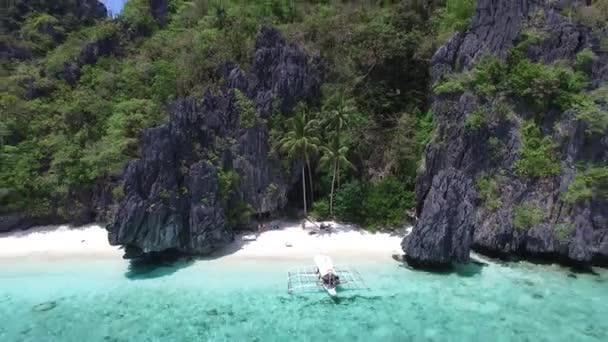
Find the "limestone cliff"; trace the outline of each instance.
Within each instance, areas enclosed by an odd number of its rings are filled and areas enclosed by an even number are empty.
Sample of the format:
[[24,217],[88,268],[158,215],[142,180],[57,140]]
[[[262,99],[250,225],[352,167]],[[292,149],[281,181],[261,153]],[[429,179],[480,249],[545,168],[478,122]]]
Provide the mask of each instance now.
[[[256,42],[256,48],[250,74],[228,62],[221,70],[224,86],[215,93],[207,91],[201,100],[192,98],[176,100],[171,106],[169,123],[147,130],[144,135],[142,159],[130,162],[125,171],[124,197],[115,221],[108,227],[110,244],[126,246],[127,257],[138,257],[152,252],[175,251],[182,253],[206,254],[230,241],[232,237],[230,216],[247,211],[254,213],[271,212],[285,206],[294,175],[282,166],[277,156],[270,150],[268,123],[272,115],[289,115],[296,103],[316,101],[320,93],[321,73],[318,63],[296,46],[287,44],[276,29],[263,28]],[[233,185],[229,190],[221,177],[227,177]],[[246,112],[251,105],[255,113]]]
[[[593,264],[606,265],[608,261],[608,202],[605,196],[606,180],[601,178],[598,192],[588,198],[572,203],[564,200],[564,196],[573,182],[584,173],[576,166],[582,164],[603,167],[608,166],[608,140],[605,129],[592,135],[586,134],[587,124],[577,119],[575,110],[552,107],[541,112],[508,91],[492,98],[464,88],[449,94],[436,94],[432,107],[437,127],[435,139],[426,149],[424,165],[418,176],[416,190],[420,219],[402,245],[409,261],[414,265],[434,266],[467,261],[470,248],[490,255],[508,258],[514,255],[541,257],[570,264],[585,265]],[[546,64],[561,63],[573,64],[578,54],[585,49],[591,50],[595,55],[583,93],[589,93],[608,84],[608,53],[600,44],[608,35],[607,29],[593,30],[568,18],[560,1],[534,1],[480,0],[474,18],[466,31],[455,36],[437,51],[432,62],[432,74],[435,84],[454,75],[471,71],[486,55],[493,55],[504,62],[511,57],[516,45],[530,62]],[[513,166],[522,158],[524,139],[522,132],[527,121],[537,118],[541,133],[556,143],[555,154],[561,171],[548,177],[523,177]],[[478,184],[483,177],[491,178],[495,188],[495,205],[489,206],[483,202]],[[481,108],[485,110],[485,123],[476,129],[468,129],[467,123]],[[521,208],[530,208],[539,219],[530,221],[528,227],[516,221],[516,216],[525,214]],[[522,47],[522,41],[531,30],[539,38]],[[607,103],[605,98],[598,103],[605,116]],[[498,113],[508,107],[507,119]]]

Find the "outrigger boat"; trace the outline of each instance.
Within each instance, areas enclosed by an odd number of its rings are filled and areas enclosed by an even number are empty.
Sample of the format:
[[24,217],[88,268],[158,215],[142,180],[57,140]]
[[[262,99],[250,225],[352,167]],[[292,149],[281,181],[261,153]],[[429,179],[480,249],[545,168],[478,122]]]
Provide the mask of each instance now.
[[294,268],[288,271],[288,292],[292,293],[299,290],[314,289],[324,289],[332,298],[336,298],[338,289],[368,289],[358,271],[356,271],[348,267],[334,267],[333,263],[330,257],[325,255],[317,255],[313,258],[314,266]]
[[322,287],[325,289],[330,296],[335,297],[337,296],[336,288],[340,283],[340,277],[337,275],[330,257],[325,255],[316,255],[313,259],[317,268],[317,274]]

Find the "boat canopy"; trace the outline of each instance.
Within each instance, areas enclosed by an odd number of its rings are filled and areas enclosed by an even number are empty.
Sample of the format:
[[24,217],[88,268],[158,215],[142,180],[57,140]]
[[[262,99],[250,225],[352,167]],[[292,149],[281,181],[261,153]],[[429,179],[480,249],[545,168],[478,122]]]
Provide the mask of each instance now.
[[314,258],[315,265],[317,266],[319,272],[321,277],[323,277],[328,274],[334,274],[336,273],[334,268],[333,263],[330,257],[325,255],[316,255]]

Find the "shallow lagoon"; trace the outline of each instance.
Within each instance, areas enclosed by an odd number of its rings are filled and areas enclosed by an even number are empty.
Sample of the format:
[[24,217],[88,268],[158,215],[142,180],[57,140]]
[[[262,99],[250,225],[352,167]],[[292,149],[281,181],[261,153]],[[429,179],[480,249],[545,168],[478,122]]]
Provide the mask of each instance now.
[[302,265],[302,261],[228,259],[182,262],[152,270],[131,267],[127,261],[109,259],[47,262],[26,260],[0,263],[0,341],[301,341],[314,340],[347,341],[608,341],[608,272],[600,271],[598,275],[578,274],[557,266],[541,266],[524,263],[501,264],[486,260],[485,267],[473,264],[459,268],[457,272],[438,274],[410,270],[391,259],[350,259],[349,263],[359,269],[371,290],[343,292],[337,303],[321,292],[288,295],[286,291],[286,271],[289,267]]

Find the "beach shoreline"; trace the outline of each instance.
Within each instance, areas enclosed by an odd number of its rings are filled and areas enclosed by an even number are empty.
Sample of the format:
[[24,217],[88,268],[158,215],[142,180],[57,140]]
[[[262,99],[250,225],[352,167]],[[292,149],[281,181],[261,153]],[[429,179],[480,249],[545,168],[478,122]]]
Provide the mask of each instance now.
[[[281,259],[306,260],[317,254],[327,254],[338,259],[359,258],[383,258],[402,253],[400,245],[402,234],[384,232],[372,233],[351,225],[325,221],[332,227],[329,231],[322,230],[308,222],[304,230],[300,221],[276,220],[268,223],[264,226],[277,228],[258,232],[242,232],[236,235],[233,242],[208,256],[202,256],[203,259],[241,260],[245,259],[266,260]],[[31,260],[49,260],[103,258],[122,259],[123,252],[120,247],[109,245],[107,237],[107,231],[100,225],[93,224],[80,227],[71,227],[67,225],[53,226],[42,226],[23,231],[16,231],[0,234],[0,261]]]

